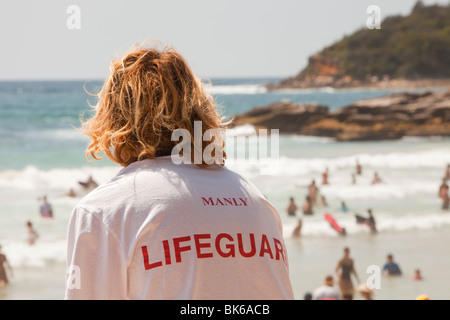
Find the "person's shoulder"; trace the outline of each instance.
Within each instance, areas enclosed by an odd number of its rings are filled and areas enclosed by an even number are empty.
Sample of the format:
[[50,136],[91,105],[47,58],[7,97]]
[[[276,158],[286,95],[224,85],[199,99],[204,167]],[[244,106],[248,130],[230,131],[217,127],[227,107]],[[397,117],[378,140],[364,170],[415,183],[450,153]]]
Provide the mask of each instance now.
[[[167,157],[162,157],[165,159],[147,159],[134,162],[125,167],[118,169],[117,173],[108,180],[101,183],[94,189],[80,199],[75,208],[86,211],[95,212],[108,211],[109,208],[117,208],[127,202],[131,197],[136,196],[136,188],[144,183],[146,192],[156,192],[164,187],[164,183],[167,183],[167,177],[177,171],[182,169],[172,165]],[[158,188],[151,188],[154,184]]]
[[220,168],[221,168],[219,172],[225,176],[227,176],[231,179],[233,179],[240,182],[241,184],[245,184],[249,186],[253,187],[257,189],[256,187],[251,180],[246,177],[240,173],[226,166],[220,166]]

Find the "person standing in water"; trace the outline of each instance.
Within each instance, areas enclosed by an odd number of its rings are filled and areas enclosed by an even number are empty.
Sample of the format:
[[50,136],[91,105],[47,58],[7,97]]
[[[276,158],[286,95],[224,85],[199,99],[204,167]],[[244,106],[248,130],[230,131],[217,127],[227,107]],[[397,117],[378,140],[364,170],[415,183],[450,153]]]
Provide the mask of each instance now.
[[27,221],[26,223],[27,233],[27,241],[29,245],[33,245],[39,236],[35,229],[34,229],[31,221]]
[[317,202],[317,196],[319,191],[317,186],[316,185],[315,180],[312,180],[312,181],[308,188],[308,195],[312,205],[315,205]]
[[52,218],[53,216],[53,210],[51,205],[47,200],[47,196],[43,196],[42,200],[42,204],[40,206],[39,210],[42,217],[47,218]]
[[447,193],[448,195],[449,187],[446,181],[445,176],[442,180],[442,182],[439,188],[439,190],[438,194],[440,198],[443,198]]
[[383,266],[382,271],[383,275],[388,276],[398,276],[402,275],[402,272],[399,266],[394,260],[394,258],[392,254],[388,254],[386,263]]
[[304,215],[313,215],[313,204],[311,199],[310,196],[306,196],[305,199],[305,201],[302,207],[302,211]]
[[448,210],[450,205],[450,195],[447,193],[446,192],[442,198],[442,210]]
[[374,174],[374,176],[371,183],[373,185],[378,184],[383,182],[381,178],[380,177],[376,171]]
[[358,175],[362,175],[362,167],[358,160],[356,160],[356,169],[355,167],[356,171],[357,176]]
[[86,189],[91,190],[95,189],[98,185],[98,184],[93,178],[91,174],[86,181],[78,181],[78,183]]
[[338,277],[338,284],[340,289],[341,295],[344,300],[353,300],[354,292],[354,287],[352,279],[352,274],[356,278],[358,283],[360,282],[356,271],[354,265],[354,260],[350,256],[350,250],[347,246],[344,249],[344,256],[339,260],[337,265],[335,269],[336,274]]
[[346,213],[348,210],[348,208],[345,202],[346,201],[341,201],[341,205],[339,209],[339,211]]
[[1,245],[0,248],[0,286],[3,286],[9,284],[9,281],[7,272],[8,270],[11,276],[13,275],[13,271],[12,268],[9,263],[5,254],[3,254],[1,250]]
[[377,233],[376,223],[375,219],[373,215],[372,209],[368,209],[368,215],[369,215],[367,223],[370,229],[370,232],[373,233]]
[[329,172],[327,167],[324,172],[322,174],[322,185],[328,185],[329,183],[328,178]]
[[334,279],[332,275],[327,275],[324,280],[322,285],[317,288],[313,291],[313,295],[312,299],[315,300],[340,300],[341,298],[339,291],[335,286],[334,281]]
[[[294,197],[290,197],[289,203],[287,208],[286,209],[288,213],[289,217],[290,216],[296,217],[298,208],[294,201]],[[297,225],[295,226],[293,231],[292,234],[293,237],[300,237],[302,225],[302,219],[303,218],[299,217],[297,223]]]
[[288,216],[296,216],[297,208],[298,210],[296,203],[295,205],[294,198],[292,197],[290,197],[288,206],[287,206],[286,210],[288,214]]

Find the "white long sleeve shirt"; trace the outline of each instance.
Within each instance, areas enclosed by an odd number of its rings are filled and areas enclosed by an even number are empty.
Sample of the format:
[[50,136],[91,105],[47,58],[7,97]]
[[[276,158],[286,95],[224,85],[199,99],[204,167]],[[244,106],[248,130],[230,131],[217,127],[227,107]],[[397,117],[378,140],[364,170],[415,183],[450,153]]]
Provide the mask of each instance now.
[[90,193],[77,204],[72,213],[68,229],[66,299],[293,299],[288,269],[288,262],[279,215],[254,185],[233,171],[216,165],[206,168],[185,164],[175,165],[170,156],[136,162],[124,168],[113,178]]

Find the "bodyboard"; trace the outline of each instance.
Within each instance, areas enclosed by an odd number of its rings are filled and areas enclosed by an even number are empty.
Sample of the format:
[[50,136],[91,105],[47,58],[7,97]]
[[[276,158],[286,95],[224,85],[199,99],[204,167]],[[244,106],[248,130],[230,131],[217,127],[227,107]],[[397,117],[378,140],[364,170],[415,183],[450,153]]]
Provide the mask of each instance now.
[[324,217],[326,221],[330,224],[331,227],[339,233],[341,233],[343,229],[337,222],[332,215],[328,213],[324,213]]
[[355,214],[356,222],[359,224],[363,224],[368,223],[368,221],[369,219],[365,217]]

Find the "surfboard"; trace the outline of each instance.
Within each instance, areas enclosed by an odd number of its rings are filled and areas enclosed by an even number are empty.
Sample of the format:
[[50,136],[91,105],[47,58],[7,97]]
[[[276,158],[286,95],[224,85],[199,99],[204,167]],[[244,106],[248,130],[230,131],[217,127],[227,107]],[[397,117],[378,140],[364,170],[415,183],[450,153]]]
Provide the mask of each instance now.
[[361,216],[357,214],[355,214],[356,222],[360,224],[362,224],[367,223],[369,219],[365,217]]
[[324,213],[324,217],[326,221],[330,224],[331,227],[339,233],[341,233],[343,229],[337,222],[332,215],[328,213]]

